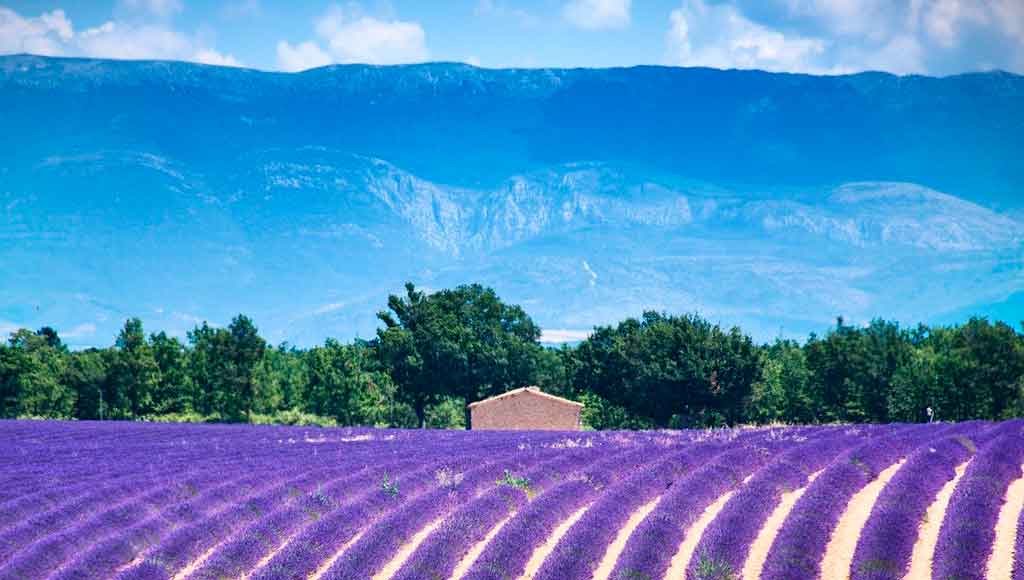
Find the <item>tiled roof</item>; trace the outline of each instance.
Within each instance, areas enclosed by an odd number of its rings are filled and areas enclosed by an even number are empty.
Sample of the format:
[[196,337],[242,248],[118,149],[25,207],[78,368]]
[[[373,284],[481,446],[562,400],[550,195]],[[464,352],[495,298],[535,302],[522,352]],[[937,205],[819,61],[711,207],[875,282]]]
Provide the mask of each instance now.
[[559,403],[580,407],[584,407],[584,404],[553,395],[542,392],[539,387],[533,386],[521,387],[523,388],[514,389],[498,395],[485,399],[471,403],[467,406],[471,408],[482,404],[510,397],[523,393],[527,393],[546,398]]

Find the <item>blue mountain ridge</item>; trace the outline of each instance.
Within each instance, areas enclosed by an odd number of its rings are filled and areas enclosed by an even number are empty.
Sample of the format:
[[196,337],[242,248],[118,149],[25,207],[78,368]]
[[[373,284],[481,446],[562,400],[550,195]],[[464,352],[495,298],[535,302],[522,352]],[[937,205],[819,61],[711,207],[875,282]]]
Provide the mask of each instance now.
[[519,303],[546,329],[581,331],[650,309],[699,312],[725,324],[739,324],[759,339],[824,330],[838,314],[855,323],[879,316],[910,322],[946,321],[976,312],[1018,323],[1024,282],[1024,163],[1024,77],[998,72],[937,78],[870,73],[830,77],[681,68],[491,70],[445,63],[389,67],[346,65],[288,74],[170,62],[63,59],[20,55],[0,58],[0,310],[0,327],[55,325],[73,346],[108,344],[126,316],[141,316],[150,328],[182,334],[200,319],[222,324],[239,311],[253,316],[268,339],[307,345],[329,337],[372,336],[376,313],[406,279],[429,289],[476,281],[492,286],[506,299]]

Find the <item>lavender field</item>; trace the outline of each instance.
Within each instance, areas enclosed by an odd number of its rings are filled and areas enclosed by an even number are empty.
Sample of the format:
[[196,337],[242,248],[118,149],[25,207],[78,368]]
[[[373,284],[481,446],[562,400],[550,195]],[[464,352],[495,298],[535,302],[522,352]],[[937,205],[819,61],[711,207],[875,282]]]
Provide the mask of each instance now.
[[121,423],[0,421],[0,579],[402,579],[611,579],[1024,578],[1024,534],[1018,534],[1024,495],[1024,422],[845,426],[629,432],[484,432]]

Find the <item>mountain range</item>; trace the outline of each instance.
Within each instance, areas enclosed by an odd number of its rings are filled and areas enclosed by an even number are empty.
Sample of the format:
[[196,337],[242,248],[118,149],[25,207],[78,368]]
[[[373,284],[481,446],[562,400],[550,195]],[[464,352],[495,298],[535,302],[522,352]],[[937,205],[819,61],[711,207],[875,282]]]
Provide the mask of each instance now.
[[65,59],[18,55],[0,59],[0,330],[53,324],[73,347],[109,344],[126,316],[140,316],[149,328],[181,335],[202,319],[222,325],[240,311],[252,316],[270,341],[301,344],[374,334],[375,314],[407,279],[428,290],[479,281],[524,307],[545,330],[547,341],[577,340],[591,328],[651,309],[700,313],[719,323],[740,325],[760,340],[824,331],[838,315],[855,324],[880,316],[905,322],[956,322],[976,313],[1019,323],[1024,306],[1024,77],[998,72],[938,78],[871,73],[825,77],[745,71],[671,68],[493,70],[446,63],[400,66],[335,66],[289,74],[171,62]]

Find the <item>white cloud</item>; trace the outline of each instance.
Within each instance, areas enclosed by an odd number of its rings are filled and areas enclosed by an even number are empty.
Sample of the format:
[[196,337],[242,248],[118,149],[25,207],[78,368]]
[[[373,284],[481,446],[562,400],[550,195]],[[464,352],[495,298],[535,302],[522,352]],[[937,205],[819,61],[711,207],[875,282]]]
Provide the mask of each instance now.
[[325,304],[315,309],[313,312],[314,315],[320,315],[332,313],[342,309],[346,307],[349,304],[345,302],[340,302],[334,303]]
[[97,330],[96,325],[91,323],[84,323],[67,330],[59,331],[59,336],[66,339],[70,338],[71,339],[87,337],[94,335]]
[[290,72],[295,72],[327,65],[333,62],[331,56],[314,42],[306,41],[294,46],[284,41],[279,41],[277,47],[277,61],[279,69]]
[[816,61],[825,50],[827,44],[821,39],[783,33],[761,25],[745,18],[736,7],[726,4],[710,5],[701,0],[686,0],[681,7],[671,12],[668,39],[669,60],[672,64],[721,68],[759,69],[777,71],[827,72]]
[[142,10],[164,18],[180,12],[185,8],[181,0],[121,0],[121,4],[127,8],[135,10]]
[[0,54],[27,53],[55,56],[64,54],[63,46],[73,35],[72,25],[62,10],[51,11],[34,18],[26,18],[7,8],[0,6]]
[[563,7],[563,15],[567,21],[580,28],[591,30],[623,28],[630,24],[631,0],[571,0]]
[[583,341],[590,336],[593,331],[587,330],[563,329],[542,329],[541,334],[540,342],[547,344],[559,344]]
[[597,273],[594,271],[586,260],[583,260],[582,263],[583,270],[588,274],[589,278],[588,282],[590,287],[595,287],[598,277]]
[[958,37],[964,25],[979,24],[986,24],[989,19],[989,14],[981,5],[969,0],[935,0],[927,5],[926,9],[922,12],[917,9],[915,16],[919,15],[923,20],[924,27],[932,39],[945,48],[952,48],[958,44]]
[[[1019,0],[994,0],[991,7],[994,16],[994,20],[998,23],[1006,35],[1014,39],[1020,44],[1024,44],[1024,3]],[[1024,50],[1018,50],[1019,54],[1024,55]]]
[[244,65],[230,54],[224,54],[212,49],[204,48],[196,51],[192,60],[200,63],[219,66],[239,67]]
[[85,30],[76,37],[80,55],[101,58],[128,59],[186,59],[191,52],[191,39],[171,29],[157,26],[133,26],[115,22],[108,22],[103,25]]
[[[201,42],[199,38],[187,35],[161,24],[113,20],[81,31],[76,31],[71,21],[62,10],[55,10],[36,17],[24,17],[9,9],[0,7],[0,55],[23,52],[53,56],[78,56],[119,59],[166,59],[190,61],[229,66],[241,66],[240,62],[232,55],[219,52]],[[148,10],[167,11],[180,7],[180,3],[150,2],[145,4]]]
[[840,48],[837,52],[837,59],[840,64],[835,65],[830,72],[847,73],[865,70],[878,70],[890,72],[897,74],[911,74],[928,72],[924,63],[925,52],[918,39],[914,36],[907,34],[893,37],[882,45],[867,47],[857,46]]
[[[760,27],[761,31],[782,36],[787,41],[801,39],[818,42],[821,49],[808,52],[787,67],[785,59],[777,59],[776,70],[821,73],[878,70],[898,73],[950,74],[967,70],[998,68],[1020,71],[1024,68],[1024,3],[1020,0],[742,0],[702,1],[685,0],[675,13],[686,14],[692,37],[697,29],[709,35],[720,26],[709,20],[711,15],[733,14],[733,21]],[[738,67],[745,67],[748,61],[728,54],[728,41],[710,42],[705,38],[691,39],[690,49],[697,55],[714,54]],[[669,61],[677,61],[675,40],[669,34]],[[736,35],[736,28],[727,26],[719,37]]]
[[[336,5],[330,8],[327,13],[315,21],[315,31],[319,41],[306,41],[293,45],[285,41],[278,42],[277,48],[278,68],[288,71],[296,71],[334,63],[398,64],[426,61],[429,57],[424,31],[419,23],[399,20],[382,20],[362,14],[356,4],[346,9]],[[326,48],[322,47],[320,42],[326,43]]]
[[6,342],[10,335],[18,330],[24,326],[1,320],[0,320],[0,342]]

